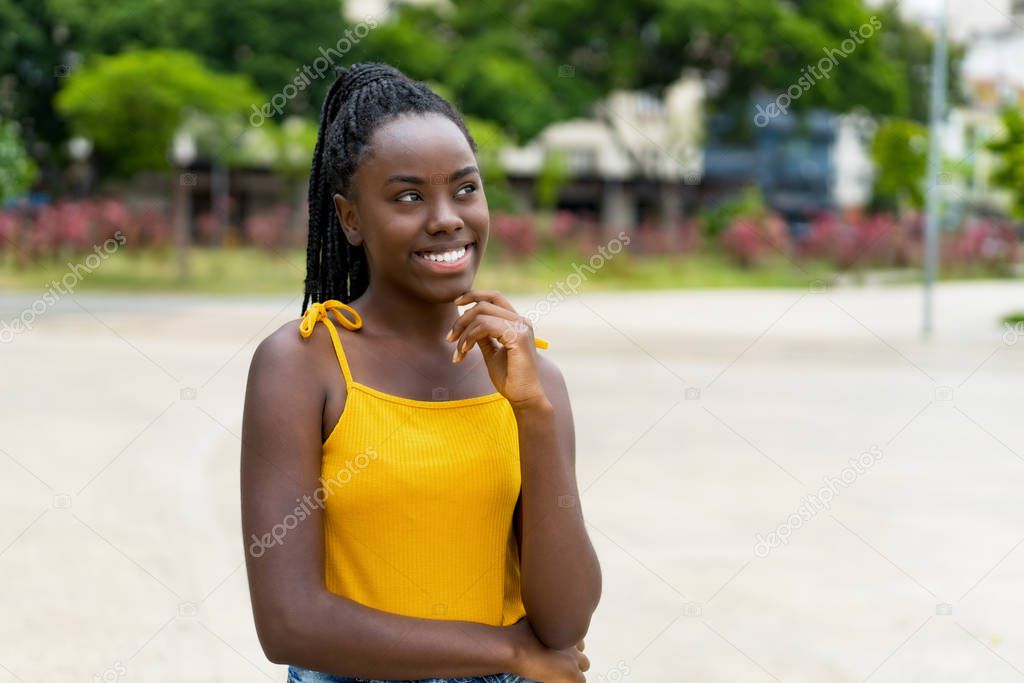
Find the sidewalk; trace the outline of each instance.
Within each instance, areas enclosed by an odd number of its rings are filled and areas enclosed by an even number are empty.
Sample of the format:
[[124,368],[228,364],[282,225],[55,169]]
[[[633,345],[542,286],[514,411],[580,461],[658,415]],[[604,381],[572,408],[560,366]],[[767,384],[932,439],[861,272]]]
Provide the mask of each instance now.
[[[1024,283],[945,283],[938,289],[936,338],[921,342],[919,288],[650,292],[567,298],[535,323],[571,389],[576,420],[578,475],[585,514],[604,570],[604,597],[587,640],[591,682],[780,681],[791,683],[946,681],[1017,682],[1024,673],[1024,495],[1024,336],[1004,339],[998,316],[1024,307]],[[284,669],[263,658],[251,621],[239,520],[238,465],[241,409],[248,365],[257,342],[299,313],[300,299],[77,295],[60,301],[0,351],[5,389],[0,400],[0,681],[105,680],[206,683],[268,680],[284,682]],[[0,294],[0,321],[16,317],[35,297]],[[536,305],[526,296],[512,300],[522,313]]]

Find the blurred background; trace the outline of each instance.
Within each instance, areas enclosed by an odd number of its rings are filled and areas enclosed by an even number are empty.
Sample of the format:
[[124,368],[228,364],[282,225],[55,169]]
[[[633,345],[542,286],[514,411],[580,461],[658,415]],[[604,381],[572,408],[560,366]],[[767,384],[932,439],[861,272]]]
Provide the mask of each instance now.
[[251,623],[239,518],[238,450],[246,372],[257,343],[301,312],[307,216],[306,187],[321,103],[339,65],[385,61],[433,87],[463,110],[478,145],[492,217],[491,242],[476,285],[508,292],[550,345],[574,398],[582,505],[605,572],[605,594],[587,641],[593,681],[1015,681],[1023,679],[1024,469],[1024,264],[1024,2],[801,0],[502,1],[256,0],[0,0],[0,449],[0,681],[284,681],[284,668],[266,662]]

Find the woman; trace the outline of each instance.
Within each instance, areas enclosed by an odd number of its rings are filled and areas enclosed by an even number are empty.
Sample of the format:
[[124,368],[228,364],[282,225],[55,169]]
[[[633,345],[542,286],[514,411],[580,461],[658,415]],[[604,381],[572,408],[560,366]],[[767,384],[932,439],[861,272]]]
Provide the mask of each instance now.
[[242,442],[242,516],[251,599],[259,641],[270,661],[289,665],[289,681],[296,683],[395,680],[580,682],[589,665],[582,642],[601,594],[601,572],[579,508],[571,409],[560,371],[535,348],[546,345],[500,293],[471,289],[488,238],[489,216],[472,138],[461,116],[433,91],[386,64],[360,64],[341,70],[324,103],[310,180],[308,260],[303,318],[282,326],[259,345],[252,360],[246,392]]

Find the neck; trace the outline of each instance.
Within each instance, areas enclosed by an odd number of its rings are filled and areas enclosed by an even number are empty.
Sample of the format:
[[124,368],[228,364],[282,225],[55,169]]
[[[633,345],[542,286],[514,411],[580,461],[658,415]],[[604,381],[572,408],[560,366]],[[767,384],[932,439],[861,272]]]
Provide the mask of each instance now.
[[360,312],[364,320],[364,327],[369,327],[386,335],[394,335],[418,340],[424,343],[435,343],[443,340],[459,316],[457,307],[453,302],[429,303],[412,298],[406,293],[387,287],[377,287],[371,282],[363,294],[353,304],[358,303]]

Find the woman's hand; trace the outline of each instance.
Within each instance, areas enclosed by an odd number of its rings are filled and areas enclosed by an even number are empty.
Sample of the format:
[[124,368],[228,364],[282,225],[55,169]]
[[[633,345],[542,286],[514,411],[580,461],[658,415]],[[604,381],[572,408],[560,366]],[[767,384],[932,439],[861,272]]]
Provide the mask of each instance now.
[[475,343],[480,346],[492,382],[497,390],[515,407],[536,403],[542,404],[547,401],[538,373],[535,340],[531,322],[516,312],[504,296],[495,291],[470,291],[455,299],[454,304],[461,305],[476,302],[474,306],[459,317],[448,336],[449,341],[458,340],[452,362],[460,362]]
[[584,644],[582,640],[575,646],[559,650],[553,650],[546,647],[537,639],[529,624],[528,618],[524,617],[514,625],[505,627],[512,638],[517,654],[512,673],[532,681],[543,683],[585,683],[586,679],[583,673],[591,668],[588,657],[583,654]]

